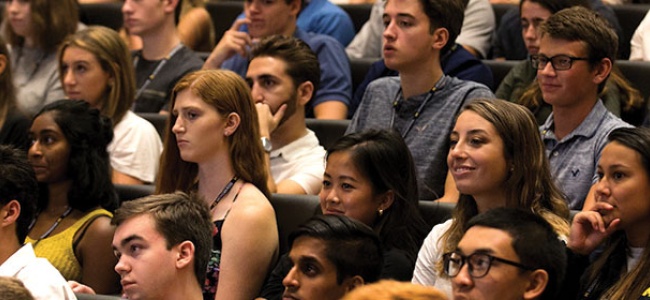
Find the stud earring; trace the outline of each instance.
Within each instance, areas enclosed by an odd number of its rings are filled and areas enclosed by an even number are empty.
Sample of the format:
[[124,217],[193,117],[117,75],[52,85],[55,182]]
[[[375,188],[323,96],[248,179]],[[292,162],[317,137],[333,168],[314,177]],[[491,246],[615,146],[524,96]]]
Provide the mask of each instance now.
[[381,217],[383,214],[383,209],[379,209],[378,211],[378,215]]

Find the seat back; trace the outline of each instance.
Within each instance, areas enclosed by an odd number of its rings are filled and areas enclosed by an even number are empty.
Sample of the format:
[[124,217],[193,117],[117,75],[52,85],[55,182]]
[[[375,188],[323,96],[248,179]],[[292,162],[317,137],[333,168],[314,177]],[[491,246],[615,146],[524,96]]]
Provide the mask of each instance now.
[[623,36],[618,38],[622,40],[620,52],[618,56],[626,59],[629,58],[630,50],[630,42],[633,35],[638,26],[650,8],[650,5],[646,4],[623,4],[619,5],[612,5],[610,6],[614,12],[621,26],[623,32]]
[[123,25],[123,16],[121,11],[122,5],[122,1],[117,2],[79,4],[79,15],[80,21],[87,25],[100,25],[111,28],[118,31]]
[[370,68],[372,64],[379,60],[376,58],[350,58],[350,65],[352,81],[353,94],[356,93],[358,86],[362,83]]
[[622,73],[628,81],[632,83],[632,86],[640,91],[645,100],[650,97],[650,86],[648,83],[648,77],[650,74],[650,62],[640,61],[616,60],[615,64],[618,66]]
[[347,128],[349,126],[350,120],[327,120],[308,118],[305,120],[308,128],[314,132],[319,141],[322,146],[326,149],[330,148],[338,139],[344,135]]
[[226,31],[230,28],[237,17],[243,10],[243,1],[210,1],[206,3],[206,9],[210,15],[215,29],[215,37],[217,42],[220,41],[225,31]]
[[512,61],[490,60],[481,60],[485,65],[489,67],[492,72],[494,81],[493,91],[494,93],[502,81],[512,68],[520,62],[518,61]]
[[144,185],[146,184],[138,185],[134,185],[114,184],[119,197],[120,203],[151,195],[155,192],[155,185]]
[[369,19],[373,4],[367,3],[361,4],[338,4],[338,6],[342,8],[350,17],[352,20],[355,28],[355,32],[358,33],[362,27]]
[[437,201],[419,200],[419,209],[422,216],[429,227],[429,232],[435,225],[443,223],[452,217],[452,213],[456,205],[455,203],[450,203]]
[[289,251],[288,240],[289,234],[316,214],[320,214],[320,207],[319,198],[313,195],[272,194],[270,201],[275,211],[279,235],[280,256],[288,251]]
[[164,134],[166,127],[167,121],[170,117],[167,115],[156,113],[145,113],[139,112],[141,113],[137,113],[137,115],[150,122],[155,128],[159,135],[162,141],[163,139],[164,141]]

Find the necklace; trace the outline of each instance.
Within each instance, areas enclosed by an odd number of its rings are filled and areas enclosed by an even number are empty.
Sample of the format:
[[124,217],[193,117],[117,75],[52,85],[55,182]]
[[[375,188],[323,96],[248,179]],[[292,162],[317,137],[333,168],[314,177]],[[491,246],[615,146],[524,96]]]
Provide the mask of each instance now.
[[210,206],[210,210],[214,209],[216,206],[222,199],[224,197],[228,194],[236,182],[238,181],[238,177],[235,175],[227,184],[215,199],[211,205]]
[[[440,88],[444,87],[444,85],[442,82],[444,78],[444,74],[436,83],[433,88],[431,88],[423,102],[420,105],[417,110],[408,124],[400,133],[403,139],[405,139],[419,117],[427,103],[432,99],[436,91]],[[392,113],[391,120],[389,128],[394,128],[394,123],[396,116],[396,112],[400,103],[401,99],[402,91],[401,86],[396,95],[392,104],[393,108]],[[438,87],[441,83],[443,86]]]
[[[67,210],[62,213],[52,226],[33,243],[33,247],[37,247],[35,246],[42,240],[46,238],[56,229],[63,219],[69,215],[72,211],[72,207],[68,207]],[[28,228],[28,233],[32,229],[35,224],[38,217],[38,214],[37,216],[31,223]]]
[[[146,88],[150,84],[160,71],[163,67],[182,47],[182,43],[178,43],[170,52],[170,53],[161,60],[156,67],[148,77],[141,87],[136,91],[135,99],[138,99]],[[139,52],[139,55],[136,55],[134,59],[134,69],[136,69],[142,52]]]

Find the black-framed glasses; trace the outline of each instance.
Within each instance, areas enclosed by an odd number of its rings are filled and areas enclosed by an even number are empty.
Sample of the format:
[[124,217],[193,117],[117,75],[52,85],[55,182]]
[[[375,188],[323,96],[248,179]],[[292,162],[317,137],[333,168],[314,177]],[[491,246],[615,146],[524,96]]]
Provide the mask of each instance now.
[[571,68],[574,61],[583,60],[589,60],[589,57],[575,57],[561,54],[549,58],[549,57],[542,55],[531,55],[530,60],[533,68],[538,70],[544,69],[549,62],[550,62],[554,70],[568,70]]
[[493,256],[486,253],[476,252],[466,256],[463,255],[458,252],[451,252],[443,254],[443,265],[445,274],[451,277],[457,276],[465,263],[467,262],[469,274],[473,278],[480,278],[486,276],[490,269],[493,261],[497,261],[506,264],[530,271],[535,270],[535,268],[529,267],[516,262]]

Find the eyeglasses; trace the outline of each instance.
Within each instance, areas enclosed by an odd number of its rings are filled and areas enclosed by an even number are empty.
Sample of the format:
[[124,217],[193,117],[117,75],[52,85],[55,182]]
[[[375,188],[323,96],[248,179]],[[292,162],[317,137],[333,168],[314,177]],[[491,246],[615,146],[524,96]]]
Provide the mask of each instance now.
[[489,254],[476,252],[467,256],[465,256],[457,252],[451,252],[443,255],[444,270],[445,274],[451,277],[457,276],[465,263],[467,261],[469,273],[472,278],[480,278],[486,276],[489,271],[493,261],[496,261],[510,265],[526,270],[531,271],[535,268],[525,266],[519,263],[508,260],[490,255]]
[[540,70],[545,68],[548,62],[550,62],[554,70],[558,71],[561,70],[567,70],[571,68],[574,61],[583,60],[589,60],[589,57],[576,57],[565,55],[557,55],[549,58],[543,55],[531,55],[530,60],[533,68]]

